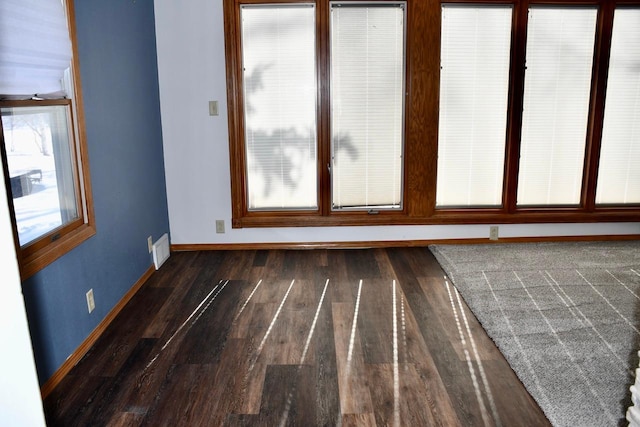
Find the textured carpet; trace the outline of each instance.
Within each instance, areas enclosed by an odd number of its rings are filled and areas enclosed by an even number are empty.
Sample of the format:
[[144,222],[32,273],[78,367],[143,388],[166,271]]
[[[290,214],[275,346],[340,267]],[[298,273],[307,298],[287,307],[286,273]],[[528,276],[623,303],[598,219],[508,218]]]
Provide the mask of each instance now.
[[630,403],[629,386],[634,383],[633,372],[638,366],[637,352],[640,348],[640,241],[625,242],[594,242],[468,245],[437,245],[429,247],[486,331],[495,342],[515,372],[554,426],[606,426],[625,425],[624,416]]

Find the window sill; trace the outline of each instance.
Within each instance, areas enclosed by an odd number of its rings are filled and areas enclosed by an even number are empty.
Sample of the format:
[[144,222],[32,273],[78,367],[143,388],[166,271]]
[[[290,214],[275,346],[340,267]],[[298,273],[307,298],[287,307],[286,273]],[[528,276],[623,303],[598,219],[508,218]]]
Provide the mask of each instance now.
[[29,256],[22,259],[20,264],[21,278],[23,281],[32,276],[78,246],[86,240],[95,235],[96,231],[94,226],[90,224],[83,224],[74,230],[66,234],[56,241],[48,245],[41,250]]
[[248,216],[232,219],[232,228],[261,228],[365,226],[410,225],[444,225],[485,224],[498,223],[502,224],[547,223],[583,223],[606,222],[633,222],[640,221],[640,207],[635,206],[627,208],[602,208],[589,212],[580,208],[561,208],[533,209],[521,210],[515,213],[507,213],[498,209],[476,209],[436,210],[432,216],[412,216],[402,213],[381,213],[374,215],[369,215],[365,213],[351,213],[347,215],[332,215],[328,216],[312,215],[285,215],[278,213],[269,214],[263,213],[259,216]]

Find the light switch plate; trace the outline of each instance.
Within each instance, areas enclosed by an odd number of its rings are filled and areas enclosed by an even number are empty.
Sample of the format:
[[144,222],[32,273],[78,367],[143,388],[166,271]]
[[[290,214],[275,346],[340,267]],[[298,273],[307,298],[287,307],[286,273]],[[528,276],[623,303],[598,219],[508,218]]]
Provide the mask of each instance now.
[[209,115],[212,116],[218,116],[218,101],[209,101]]

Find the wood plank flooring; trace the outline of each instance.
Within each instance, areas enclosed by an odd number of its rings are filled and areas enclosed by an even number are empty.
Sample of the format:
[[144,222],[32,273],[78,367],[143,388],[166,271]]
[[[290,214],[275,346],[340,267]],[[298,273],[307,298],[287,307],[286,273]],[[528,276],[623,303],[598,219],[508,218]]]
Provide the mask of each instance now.
[[82,360],[70,372],[44,402],[47,423],[51,426],[286,426],[457,426],[545,426],[549,423],[450,283],[427,248],[391,248],[385,249],[174,252],[164,266],[147,281]]

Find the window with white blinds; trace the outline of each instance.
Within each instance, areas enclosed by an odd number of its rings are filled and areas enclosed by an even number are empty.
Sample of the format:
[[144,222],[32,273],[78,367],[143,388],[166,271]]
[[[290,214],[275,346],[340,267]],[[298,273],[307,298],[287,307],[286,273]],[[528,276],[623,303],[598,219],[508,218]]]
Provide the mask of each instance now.
[[640,203],[640,8],[620,8],[615,10],[604,115],[604,119],[596,196],[596,204],[613,204]]
[[580,201],[584,161],[597,11],[596,7],[545,7],[530,7],[527,34],[525,83],[522,130],[517,199],[517,204],[521,206],[534,205],[578,205]]
[[500,206],[502,201],[509,74],[512,6],[453,5],[442,5],[440,100],[436,202],[437,207],[468,206]]
[[315,27],[315,6],[310,4],[289,5],[245,5],[241,8],[245,143],[247,165],[246,178],[248,205],[249,210],[270,209],[316,209],[318,205],[317,198],[316,52]]
[[331,64],[331,154],[332,210],[355,208],[384,209],[402,208],[404,88],[404,76],[405,10],[404,3],[385,3],[373,4],[351,3],[332,3],[330,28]]

